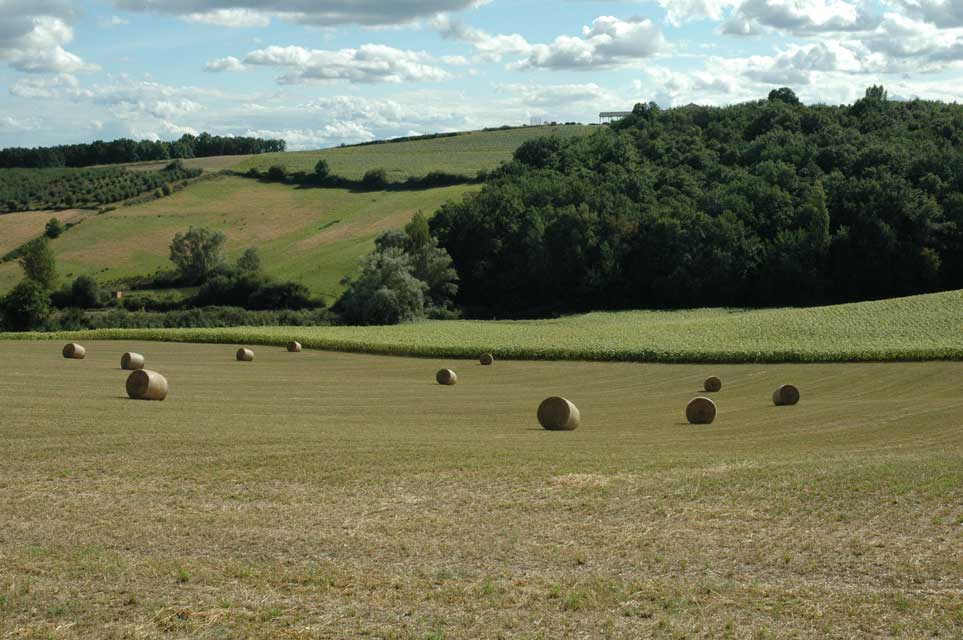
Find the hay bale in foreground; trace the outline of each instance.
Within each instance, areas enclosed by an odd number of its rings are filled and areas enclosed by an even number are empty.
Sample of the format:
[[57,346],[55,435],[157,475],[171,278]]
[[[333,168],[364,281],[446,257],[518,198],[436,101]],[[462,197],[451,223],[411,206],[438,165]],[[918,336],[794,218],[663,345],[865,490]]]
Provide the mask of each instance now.
[[457,375],[452,369],[440,369],[436,375],[436,380],[438,384],[448,386],[457,384]]
[[481,365],[488,366],[492,365],[494,361],[493,355],[489,353],[486,353],[481,355],[479,360]]
[[154,371],[144,369],[140,369],[132,372],[128,377],[126,384],[126,389],[130,399],[141,400],[162,401],[166,398],[169,388],[168,382],[165,377]]
[[720,391],[722,387],[722,383],[721,379],[715,376],[709,376],[704,382],[704,390],[707,392],[716,392]]
[[711,424],[714,420],[716,416],[717,410],[715,403],[710,399],[705,397],[696,397],[687,404],[685,414],[688,421],[692,424]]
[[302,352],[302,346],[300,342],[296,341],[290,341],[287,346],[287,351],[293,353]]
[[560,397],[549,397],[541,402],[537,411],[537,418],[542,427],[547,430],[560,431],[568,431],[576,429],[580,424],[580,413],[577,407],[567,399]]
[[774,405],[779,406],[788,406],[797,404],[800,399],[800,393],[797,387],[790,384],[782,385],[775,390],[772,397]]
[[143,369],[145,365],[145,357],[141,354],[130,352],[126,352],[121,359],[121,369],[133,371]]
[[70,343],[65,345],[62,352],[64,358],[69,359],[84,359],[86,354],[86,349],[82,345],[75,343]]
[[244,348],[239,348],[236,354],[236,360],[244,362],[252,362],[254,359],[254,353],[252,350]]

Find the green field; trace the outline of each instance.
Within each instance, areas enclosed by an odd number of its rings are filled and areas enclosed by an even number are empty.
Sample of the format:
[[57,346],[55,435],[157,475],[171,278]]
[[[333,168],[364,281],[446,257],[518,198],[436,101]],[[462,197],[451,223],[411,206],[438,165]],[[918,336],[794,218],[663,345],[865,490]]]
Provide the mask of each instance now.
[[[358,259],[371,250],[375,235],[388,228],[403,227],[418,209],[431,214],[442,204],[478,187],[460,186],[428,190],[355,193],[344,189],[302,189],[235,177],[222,177],[199,182],[168,197],[86,218],[85,222],[52,242],[60,273],[65,281],[82,274],[94,275],[102,284],[125,277],[149,275],[159,269],[170,269],[169,244],[175,233],[186,230],[192,225],[222,230],[227,235],[230,257],[237,257],[246,247],[257,247],[268,274],[301,282],[318,294],[339,295],[341,277],[356,270]],[[11,289],[23,275],[14,261],[0,266],[0,293]],[[36,214],[15,214],[0,216],[0,230],[29,215],[31,224],[22,225],[23,230],[36,228]]]
[[273,165],[285,166],[289,172],[313,172],[319,159],[326,159],[332,174],[358,181],[369,169],[384,168],[390,181],[399,182],[411,176],[420,177],[432,171],[437,171],[474,176],[479,170],[496,168],[501,162],[510,160],[515,149],[526,140],[549,135],[568,137],[589,134],[597,128],[584,125],[559,125],[521,128],[506,130],[468,132],[457,136],[413,141],[326,149],[313,151],[276,153],[253,156],[238,165],[237,170],[245,171],[254,167],[264,172]]
[[[216,172],[234,168],[255,156],[247,155],[229,155],[227,156],[211,156],[207,157],[182,159],[183,165],[188,168],[201,168],[205,173]],[[163,168],[173,160],[162,160],[158,161],[144,161],[140,162],[110,165],[99,165],[101,166],[114,167],[119,166],[134,171],[156,171]]]
[[[963,416],[961,362],[809,365],[643,365],[627,363],[497,362],[492,368],[461,362],[258,348],[255,363],[237,363],[232,346],[93,341],[84,361],[64,361],[56,342],[1,342],[0,387],[0,637],[51,638],[543,638],[959,638],[963,633]],[[129,348],[140,352],[171,381],[171,394],[163,404],[127,401],[118,357]],[[569,397],[582,410],[582,427],[571,433],[542,432],[534,419],[537,403],[551,393]],[[682,409],[710,372],[724,380],[716,423],[696,428],[682,422]],[[790,380],[803,390],[798,407],[771,407],[771,389]],[[457,369],[459,385],[440,388],[432,377],[442,365]]]
[[[895,299],[824,307],[757,310],[706,309],[663,312],[641,311],[584,314],[557,319],[517,321],[432,321],[385,327],[329,327],[144,330],[108,330],[56,335],[60,338],[126,338],[196,342],[240,342],[281,346],[294,337],[309,347],[360,352],[418,356],[473,357],[490,350],[499,358],[635,361],[642,362],[805,362],[923,360],[963,360],[963,290]],[[0,334],[0,339],[22,339],[25,334]],[[38,338],[48,338],[49,334],[33,334]]]

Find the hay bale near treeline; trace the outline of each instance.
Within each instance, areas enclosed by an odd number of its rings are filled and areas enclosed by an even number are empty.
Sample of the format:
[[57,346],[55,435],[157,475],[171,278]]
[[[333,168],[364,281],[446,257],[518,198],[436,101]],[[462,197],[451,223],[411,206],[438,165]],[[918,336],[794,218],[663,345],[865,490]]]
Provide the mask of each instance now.
[[300,342],[296,341],[290,341],[287,346],[287,351],[293,353],[302,352],[302,346]]
[[67,359],[84,359],[86,354],[86,349],[82,345],[75,343],[70,343],[65,345],[62,351],[63,357]]
[[541,402],[537,411],[537,418],[542,427],[547,430],[560,431],[570,431],[576,429],[580,424],[580,413],[577,407],[570,401],[562,397],[549,397]]
[[452,369],[440,369],[436,375],[436,380],[438,384],[448,386],[455,385],[457,382],[457,375]]
[[704,390],[707,392],[716,392],[720,391],[722,387],[722,383],[721,379],[715,376],[709,376],[704,382]]
[[687,404],[685,412],[685,415],[690,424],[711,424],[714,420],[716,416],[717,410],[715,403],[710,399],[705,397],[696,397]]
[[254,359],[254,353],[252,350],[245,348],[240,348],[236,353],[236,360],[243,362],[252,362]]
[[121,369],[133,371],[143,369],[145,366],[145,359],[143,355],[135,352],[128,352],[123,354],[121,361]]
[[790,384],[786,384],[778,387],[773,393],[772,397],[774,405],[779,406],[789,406],[797,404],[800,399],[800,393],[797,387]]
[[492,365],[494,361],[493,355],[489,353],[486,353],[481,355],[479,360],[481,365],[488,366]]
[[166,398],[169,388],[168,382],[164,376],[154,371],[144,369],[140,369],[132,372],[128,377],[126,383],[126,388],[128,395],[131,399],[139,400],[162,401]]

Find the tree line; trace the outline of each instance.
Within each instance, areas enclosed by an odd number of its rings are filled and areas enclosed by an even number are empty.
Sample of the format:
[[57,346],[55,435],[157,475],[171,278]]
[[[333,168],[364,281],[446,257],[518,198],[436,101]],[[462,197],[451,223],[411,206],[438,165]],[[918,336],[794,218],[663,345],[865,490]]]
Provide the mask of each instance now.
[[174,141],[140,140],[124,138],[111,141],[97,141],[90,143],[31,148],[13,147],[0,150],[0,168],[18,168],[84,167],[99,165],[161,160],[197,158],[224,155],[247,155],[286,151],[286,141],[279,139],[265,139],[250,137],[217,136],[204,132],[197,136],[186,134]]
[[452,257],[460,279],[457,303],[471,315],[538,315],[593,309],[734,306],[809,305],[900,296],[963,286],[963,106],[930,101],[891,101],[882,87],[873,87],[859,101],[847,106],[803,105],[789,89],[773,90],[767,99],[726,107],[689,106],[664,110],[653,104],[637,104],[631,116],[590,136],[567,139],[551,137],[527,141],[517,150],[512,161],[493,173],[481,192],[442,207],[431,221],[431,232]]

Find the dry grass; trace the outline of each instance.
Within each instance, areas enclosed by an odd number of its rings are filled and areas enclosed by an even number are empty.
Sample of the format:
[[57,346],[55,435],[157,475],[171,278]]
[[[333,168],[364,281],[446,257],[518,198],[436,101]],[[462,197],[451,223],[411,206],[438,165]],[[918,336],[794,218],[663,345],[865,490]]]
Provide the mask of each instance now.
[[[450,362],[307,351],[294,359],[282,347],[258,350],[258,367],[239,366],[224,346],[130,342],[89,344],[87,361],[63,361],[56,342],[2,342],[0,351],[0,584],[0,638],[544,638],[959,638],[963,633],[963,409],[959,391],[963,363],[712,366],[727,386],[716,398],[721,414],[709,428],[685,425],[680,409],[700,388],[706,372],[701,366],[499,361],[498,368],[460,361],[458,386],[441,389],[431,374]],[[116,354],[142,351],[173,383],[164,403],[128,402]],[[572,433],[551,433],[538,428],[533,407],[552,393],[568,396],[582,411],[582,426]],[[772,407],[770,391],[787,378],[798,384],[807,398],[798,407]]]

